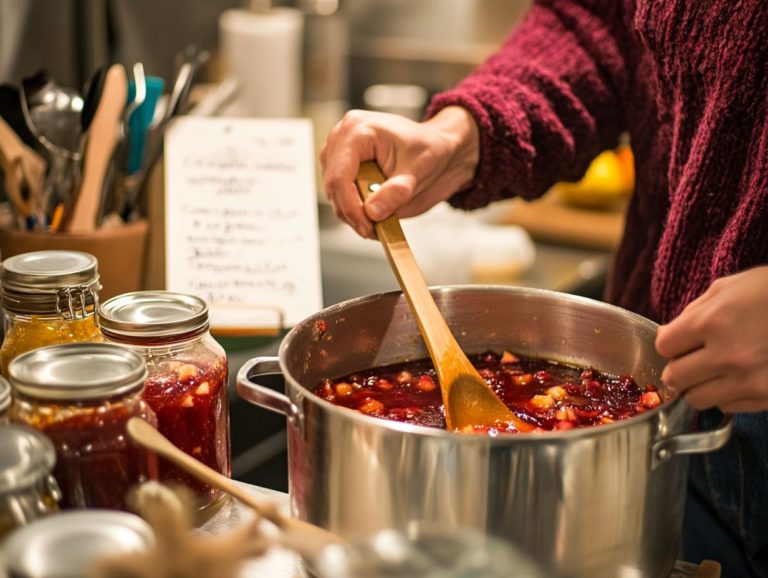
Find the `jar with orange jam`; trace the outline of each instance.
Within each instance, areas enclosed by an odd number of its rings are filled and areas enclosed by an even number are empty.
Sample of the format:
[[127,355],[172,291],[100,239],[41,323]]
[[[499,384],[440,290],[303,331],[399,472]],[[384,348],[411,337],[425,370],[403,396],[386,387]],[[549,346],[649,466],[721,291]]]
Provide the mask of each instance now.
[[[104,337],[109,341],[129,346],[144,357],[148,372],[143,397],[156,413],[160,432],[183,451],[225,476],[231,476],[231,461],[228,395],[228,365],[225,352],[209,333],[208,307],[204,301],[192,295],[163,291],[139,291],[118,296],[104,302],[99,309],[99,323]],[[160,482],[184,484],[195,492],[202,510],[219,502],[223,495],[220,491],[198,480],[169,462],[161,460],[159,464]]]
[[88,253],[73,251],[48,250],[21,254],[7,258],[0,265],[0,284],[2,288],[2,305],[4,316],[4,337],[0,353],[0,373],[7,376],[9,362],[20,354],[43,346],[74,342],[97,342],[103,340],[96,322],[96,314],[100,285],[96,258]]
[[61,490],[61,508],[95,508],[127,510],[127,498],[134,487],[148,480],[157,478],[157,459],[155,455],[132,442],[126,430],[128,420],[136,416],[156,426],[155,414],[141,396],[147,372],[143,359],[128,348],[108,343],[75,343],[44,347],[22,354],[9,363],[9,373],[14,399],[9,415],[11,423],[27,425],[43,433],[52,441],[56,454],[54,476]]

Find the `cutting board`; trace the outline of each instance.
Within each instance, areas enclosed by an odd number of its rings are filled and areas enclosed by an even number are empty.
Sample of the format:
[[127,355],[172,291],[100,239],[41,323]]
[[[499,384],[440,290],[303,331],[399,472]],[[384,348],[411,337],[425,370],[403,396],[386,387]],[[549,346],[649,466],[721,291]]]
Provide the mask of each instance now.
[[603,209],[584,208],[572,206],[564,202],[556,190],[551,190],[540,199],[529,202],[521,199],[517,199],[504,203],[504,208],[495,214],[494,223],[517,225],[527,230],[533,239],[543,241],[581,247],[611,251],[615,250],[619,244],[623,235],[626,206],[626,201],[612,207]]

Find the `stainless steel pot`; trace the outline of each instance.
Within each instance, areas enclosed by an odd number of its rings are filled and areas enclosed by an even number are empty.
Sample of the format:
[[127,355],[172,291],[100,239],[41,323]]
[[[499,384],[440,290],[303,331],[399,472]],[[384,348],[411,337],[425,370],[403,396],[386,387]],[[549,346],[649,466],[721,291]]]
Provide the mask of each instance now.
[[[715,431],[689,433],[694,413],[681,399],[672,399],[656,409],[610,425],[559,432],[495,437],[467,436],[370,417],[326,402],[310,392],[322,379],[374,367],[428,356],[403,295],[394,292],[359,298],[327,308],[294,327],[284,339],[277,358],[257,358],[249,361],[238,371],[237,388],[243,399],[288,416],[289,483],[292,511],[300,517],[356,540],[382,528],[406,529],[415,522],[433,522],[448,527],[474,527],[511,541],[553,574],[577,578],[667,578],[675,563],[681,531],[687,469],[685,454],[711,451],[724,445],[730,436],[729,418]],[[663,389],[659,377],[665,361],[654,350],[655,324],[630,312],[592,300],[548,291],[508,287],[470,286],[433,289],[433,295],[463,349],[469,353],[508,349],[518,353],[592,366],[609,373],[631,373],[640,384],[653,383]],[[286,396],[253,382],[259,375],[282,373],[286,383]]]

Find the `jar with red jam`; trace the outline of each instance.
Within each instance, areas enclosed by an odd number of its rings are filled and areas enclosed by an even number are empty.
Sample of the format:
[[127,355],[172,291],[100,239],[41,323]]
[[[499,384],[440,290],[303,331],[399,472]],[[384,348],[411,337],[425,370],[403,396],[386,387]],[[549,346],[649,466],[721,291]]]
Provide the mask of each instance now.
[[44,346],[76,342],[99,342],[103,339],[96,323],[96,311],[98,307],[98,292],[101,288],[96,257],[80,251],[47,250],[20,254],[5,259],[0,266],[0,283],[2,287],[2,304],[4,320],[4,336],[0,353],[0,372],[7,376],[8,364],[12,359],[25,352]]
[[157,457],[130,441],[125,425],[131,417],[139,417],[156,426],[155,414],[141,396],[147,374],[144,360],[128,348],[106,343],[76,343],[44,347],[18,356],[9,364],[9,379],[15,396],[9,415],[10,421],[30,426],[42,432],[52,441],[56,452],[56,463],[53,475],[61,488],[61,508],[97,508],[126,510],[126,499],[134,486],[157,477]]
[[[106,340],[130,346],[146,359],[148,374],[143,397],[157,414],[160,432],[183,451],[225,476],[231,476],[228,392],[228,366],[225,351],[210,335],[208,308],[205,302],[195,296],[165,291],[142,291],[117,296],[103,303],[99,309],[99,321],[102,332]],[[199,498],[201,510],[211,506],[223,497],[222,492],[202,482],[163,459],[159,464],[160,482],[182,483],[194,491]]]

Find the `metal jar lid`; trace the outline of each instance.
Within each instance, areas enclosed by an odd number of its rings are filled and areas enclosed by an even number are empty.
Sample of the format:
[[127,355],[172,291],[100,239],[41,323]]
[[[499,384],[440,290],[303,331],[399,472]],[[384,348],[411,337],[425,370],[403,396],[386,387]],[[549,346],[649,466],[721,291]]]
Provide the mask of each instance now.
[[97,307],[96,294],[100,288],[97,259],[86,252],[49,250],[21,254],[7,258],[0,263],[0,284],[2,285],[3,305],[8,310],[32,314],[36,313],[61,312],[74,308],[84,309],[88,304]]
[[20,291],[34,291],[51,292],[67,286],[75,286],[92,284],[98,278],[96,258],[88,253],[73,251],[48,250],[21,254],[7,258],[1,264],[0,280],[5,290]]
[[10,384],[4,377],[0,376],[0,417],[6,412],[10,405],[12,400],[11,395],[11,391]]
[[55,450],[51,441],[43,434],[27,426],[15,425],[5,425],[0,428],[0,496],[26,489],[32,486],[49,475],[55,466]]
[[5,544],[7,575],[29,578],[86,578],[93,563],[112,555],[136,553],[148,550],[154,543],[154,537],[151,529],[145,521],[136,515],[123,512],[98,510],[65,512],[37,520],[14,532]]
[[37,399],[65,401],[104,399],[125,394],[142,388],[147,375],[146,365],[142,357],[121,345],[104,343],[72,343],[41,348],[22,354],[10,362],[8,370],[11,384],[19,394]]
[[140,291],[125,294],[112,298],[101,304],[98,312],[100,325],[103,333],[109,337],[127,337],[160,338],[206,330],[209,325],[207,304],[201,299],[192,295],[163,291]]

